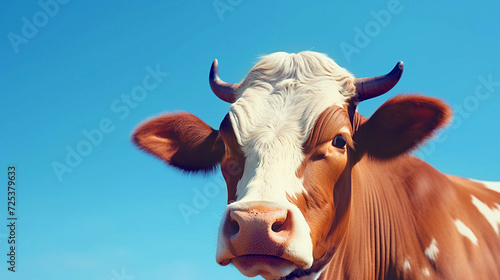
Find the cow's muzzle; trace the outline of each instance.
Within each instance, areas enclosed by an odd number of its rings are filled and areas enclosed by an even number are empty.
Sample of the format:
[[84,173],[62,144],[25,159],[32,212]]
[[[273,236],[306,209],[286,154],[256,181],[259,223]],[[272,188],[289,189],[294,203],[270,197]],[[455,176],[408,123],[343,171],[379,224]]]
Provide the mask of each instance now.
[[279,205],[275,203],[265,202],[237,203],[228,206],[220,228],[217,261],[221,265],[233,264],[244,275],[250,277],[260,275],[267,279],[278,279],[288,275],[298,268],[307,270],[312,264],[312,242],[310,238],[309,228],[300,211],[294,205]]

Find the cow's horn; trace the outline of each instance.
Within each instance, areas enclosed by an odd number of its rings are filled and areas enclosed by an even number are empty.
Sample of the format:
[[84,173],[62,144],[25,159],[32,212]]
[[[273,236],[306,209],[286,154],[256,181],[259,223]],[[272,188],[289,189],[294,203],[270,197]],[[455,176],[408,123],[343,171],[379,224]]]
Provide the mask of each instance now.
[[357,98],[359,102],[376,97],[383,94],[387,92],[395,86],[399,80],[403,72],[404,66],[403,62],[399,61],[393,69],[392,71],[385,75],[373,77],[360,78],[356,78],[355,81],[356,90],[357,94]]
[[236,99],[236,90],[240,84],[236,83],[227,83],[221,80],[219,76],[218,69],[218,62],[216,58],[212,64],[209,77],[210,86],[213,92],[221,99],[225,101],[230,103],[234,103]]

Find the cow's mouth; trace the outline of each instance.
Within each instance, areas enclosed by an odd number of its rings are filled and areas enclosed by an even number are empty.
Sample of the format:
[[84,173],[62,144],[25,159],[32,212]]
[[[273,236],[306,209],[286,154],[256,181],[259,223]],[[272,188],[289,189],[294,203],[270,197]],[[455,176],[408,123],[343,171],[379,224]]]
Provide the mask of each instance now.
[[242,274],[248,277],[254,277],[259,275],[268,280],[283,279],[287,279],[286,277],[294,272],[299,268],[298,265],[289,260],[277,256],[267,255],[250,254],[248,255],[244,255],[233,258],[231,262]]

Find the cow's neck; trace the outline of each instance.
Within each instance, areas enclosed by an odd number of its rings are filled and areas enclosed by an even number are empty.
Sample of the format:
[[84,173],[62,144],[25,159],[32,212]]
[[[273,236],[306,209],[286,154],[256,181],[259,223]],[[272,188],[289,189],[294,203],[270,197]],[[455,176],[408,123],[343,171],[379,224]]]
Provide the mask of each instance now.
[[[385,163],[381,161],[374,165],[372,160],[365,158],[357,162],[352,168],[350,176],[350,203],[344,211],[346,223],[345,230],[333,257],[322,279],[398,279],[405,272],[405,258],[412,256],[414,262],[426,261],[422,248],[421,241],[418,234],[423,234],[417,225],[406,185],[416,175],[411,172],[424,163],[417,159],[407,156],[403,156],[396,160]],[[400,168],[397,172],[392,168],[396,166]],[[436,172],[436,176],[446,176]]]

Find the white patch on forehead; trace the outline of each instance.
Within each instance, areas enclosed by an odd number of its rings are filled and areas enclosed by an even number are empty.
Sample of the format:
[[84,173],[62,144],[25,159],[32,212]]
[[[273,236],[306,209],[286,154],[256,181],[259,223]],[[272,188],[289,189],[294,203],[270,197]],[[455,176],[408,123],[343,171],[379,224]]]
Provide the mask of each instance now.
[[478,240],[476,236],[469,227],[466,226],[461,220],[457,219],[455,221],[455,225],[459,233],[470,240],[474,245],[478,246]]
[[482,215],[483,215],[493,228],[495,232],[498,236],[499,233],[500,217],[500,205],[496,203],[495,204],[495,208],[492,209],[487,205],[474,196],[472,195],[471,194],[472,202],[476,207]]
[[438,245],[436,239],[433,238],[429,247],[425,250],[425,254],[429,260],[435,262],[437,256],[439,252],[439,250],[437,246]]
[[324,55],[310,52],[296,54],[275,53],[265,57],[254,67],[242,84],[238,99],[231,106],[229,116],[238,142],[246,158],[244,172],[237,186],[237,197],[246,201],[287,201],[287,195],[294,196],[305,191],[301,180],[294,175],[304,158],[302,146],[320,114],[329,107],[336,104],[342,106],[353,93],[345,89],[352,84],[352,75]]
[[472,179],[468,179],[471,181],[479,183],[484,185],[486,188],[496,192],[500,193],[500,182],[483,181]]

